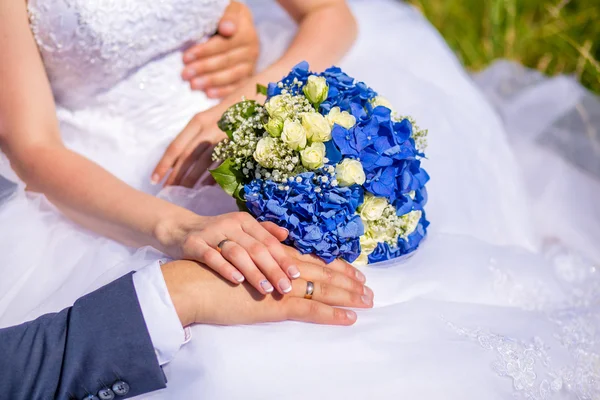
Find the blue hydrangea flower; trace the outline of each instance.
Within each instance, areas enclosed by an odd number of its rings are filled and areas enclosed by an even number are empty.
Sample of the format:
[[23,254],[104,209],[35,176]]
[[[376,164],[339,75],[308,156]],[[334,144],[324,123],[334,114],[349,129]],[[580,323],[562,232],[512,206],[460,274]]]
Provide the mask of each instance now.
[[417,227],[406,239],[402,238],[399,238],[396,246],[392,247],[386,243],[379,243],[374,251],[368,256],[369,264],[384,261],[406,255],[416,250],[426,235],[429,224],[427,220],[424,211]]
[[[287,182],[285,184],[257,179],[245,186],[246,204],[251,214],[261,221],[271,221],[285,228],[290,232],[286,244],[292,245],[305,254],[314,253],[329,263],[338,257],[352,263],[360,253],[360,236],[364,234],[364,227],[361,219],[356,213],[357,208],[363,201],[363,189],[358,185],[347,187],[334,187],[316,184],[314,178],[315,174],[311,172],[298,175],[295,180]],[[320,187],[320,193],[314,190]]]

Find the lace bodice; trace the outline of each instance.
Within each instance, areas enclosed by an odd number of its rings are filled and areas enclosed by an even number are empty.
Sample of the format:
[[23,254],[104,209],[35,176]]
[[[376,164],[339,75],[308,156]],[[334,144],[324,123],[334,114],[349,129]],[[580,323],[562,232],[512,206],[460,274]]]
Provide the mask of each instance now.
[[147,63],[204,38],[215,32],[220,17],[229,0],[30,0],[28,7],[31,27],[40,50],[58,104],[76,108],[86,105],[91,97],[109,89]]

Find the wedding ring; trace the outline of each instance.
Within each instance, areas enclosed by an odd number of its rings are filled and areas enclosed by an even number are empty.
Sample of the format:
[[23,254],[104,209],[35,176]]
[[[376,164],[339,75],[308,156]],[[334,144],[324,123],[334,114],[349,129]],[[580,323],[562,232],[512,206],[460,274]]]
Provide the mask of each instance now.
[[222,247],[223,249],[224,244],[230,241],[229,239],[225,239],[220,242],[219,242],[217,246],[217,250],[220,252],[222,252]]
[[307,284],[306,293],[304,297],[306,299],[312,299],[314,291],[314,283],[310,281],[307,281]]

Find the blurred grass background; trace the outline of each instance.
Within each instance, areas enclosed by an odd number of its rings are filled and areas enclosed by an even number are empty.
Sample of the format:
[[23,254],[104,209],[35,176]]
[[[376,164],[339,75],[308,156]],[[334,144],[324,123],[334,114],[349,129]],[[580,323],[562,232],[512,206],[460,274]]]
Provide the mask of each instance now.
[[526,66],[537,69],[549,75],[562,74],[575,74],[582,84],[600,95],[600,0],[407,0],[420,9],[423,13],[442,34],[468,69],[477,70],[483,69],[495,59],[504,58],[516,61]]

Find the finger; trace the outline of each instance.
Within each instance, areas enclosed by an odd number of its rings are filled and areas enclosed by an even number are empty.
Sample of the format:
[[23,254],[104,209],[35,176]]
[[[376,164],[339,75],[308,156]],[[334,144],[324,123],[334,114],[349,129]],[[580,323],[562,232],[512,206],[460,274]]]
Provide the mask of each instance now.
[[361,283],[339,272],[333,270],[327,266],[322,266],[307,263],[299,265],[302,280],[317,282],[319,282],[330,285],[361,295],[365,295],[373,299],[374,295],[372,290]]
[[188,145],[194,138],[200,129],[202,125],[199,118],[195,116],[186,126],[183,130],[167,148],[163,156],[153,171],[151,181],[155,184],[162,180],[174,165],[181,154],[186,149]]
[[241,283],[245,280],[243,275],[218,252],[218,251],[211,247],[203,241],[197,241],[190,253],[193,260],[204,264],[229,281],[236,285]]
[[242,228],[247,234],[255,239],[265,247],[278,266],[280,270],[284,270],[289,278],[294,279],[298,278],[300,275],[296,260],[288,255],[284,247],[280,242],[277,237],[272,234],[255,220],[253,218],[246,223],[242,224]]
[[[314,286],[314,290],[312,295],[312,299],[319,302],[333,306],[360,308],[372,308],[373,304],[373,299],[371,296],[354,292],[337,287],[331,284],[319,281],[312,281]],[[290,295],[296,297],[304,298],[307,292],[307,285],[306,280],[303,278],[295,281]]]
[[226,70],[212,73],[195,78],[191,80],[191,87],[195,90],[205,90],[212,88],[227,86],[237,82],[249,76],[253,70],[249,63],[240,63],[242,64],[237,64]]
[[318,324],[335,325],[351,325],[356,322],[357,316],[354,311],[336,308],[311,300],[304,299],[290,298],[284,306],[285,310],[286,319],[291,320]]
[[195,157],[194,163],[188,173],[181,181],[182,186],[190,188],[194,187],[202,175],[213,163],[212,158],[212,153],[215,146],[211,146],[202,153]]
[[289,231],[285,228],[281,227],[276,224],[272,222],[260,222],[261,226],[281,242],[285,240],[288,236],[289,235]]
[[227,260],[244,275],[249,284],[251,285],[261,293],[265,295],[273,292],[274,288],[258,268],[246,250],[240,245],[233,240],[229,240],[222,245],[221,250],[222,256]]
[[[267,283],[259,281],[258,284],[265,287],[269,281],[277,290],[281,294],[287,294],[292,290],[292,286],[290,280],[282,268],[287,265],[282,266],[276,261],[267,245],[248,234],[244,233],[231,239],[234,240],[247,251],[253,261],[258,268],[266,277],[268,281]],[[256,230],[260,229],[265,230],[256,222]],[[279,244],[278,240],[271,236],[272,240]],[[245,274],[245,271],[241,270],[240,271]]]
[[226,52],[236,47],[238,43],[230,38],[225,38],[219,35],[215,35],[205,42],[190,47],[185,53],[184,58],[184,62],[191,62],[191,61],[209,57]]
[[[322,266],[327,266],[333,270],[340,272],[355,280],[362,283],[366,283],[366,278],[364,274],[356,268],[351,265],[345,261],[340,259],[337,259],[328,264],[326,263],[320,258],[312,254],[302,254],[294,249],[295,254],[296,252],[295,258],[301,261],[311,263]],[[289,248],[287,252],[291,252]]]
[[202,76],[207,74],[225,70],[242,63],[250,58],[250,47],[244,47],[236,48],[229,51],[195,61],[188,64],[183,71],[182,76],[183,80],[191,80],[192,78]]
[[239,81],[234,84],[225,86],[224,87],[214,88],[207,89],[205,92],[207,97],[211,99],[221,99],[226,97],[235,91],[245,80],[245,79]]
[[222,36],[227,37],[232,37],[237,31],[237,26],[235,22],[235,21],[228,20],[222,19],[219,23],[217,32]]
[[202,142],[203,138],[199,135],[191,141],[176,161],[171,173],[165,183],[165,186],[172,185],[179,185],[193,163],[207,148],[212,146],[206,142]]

